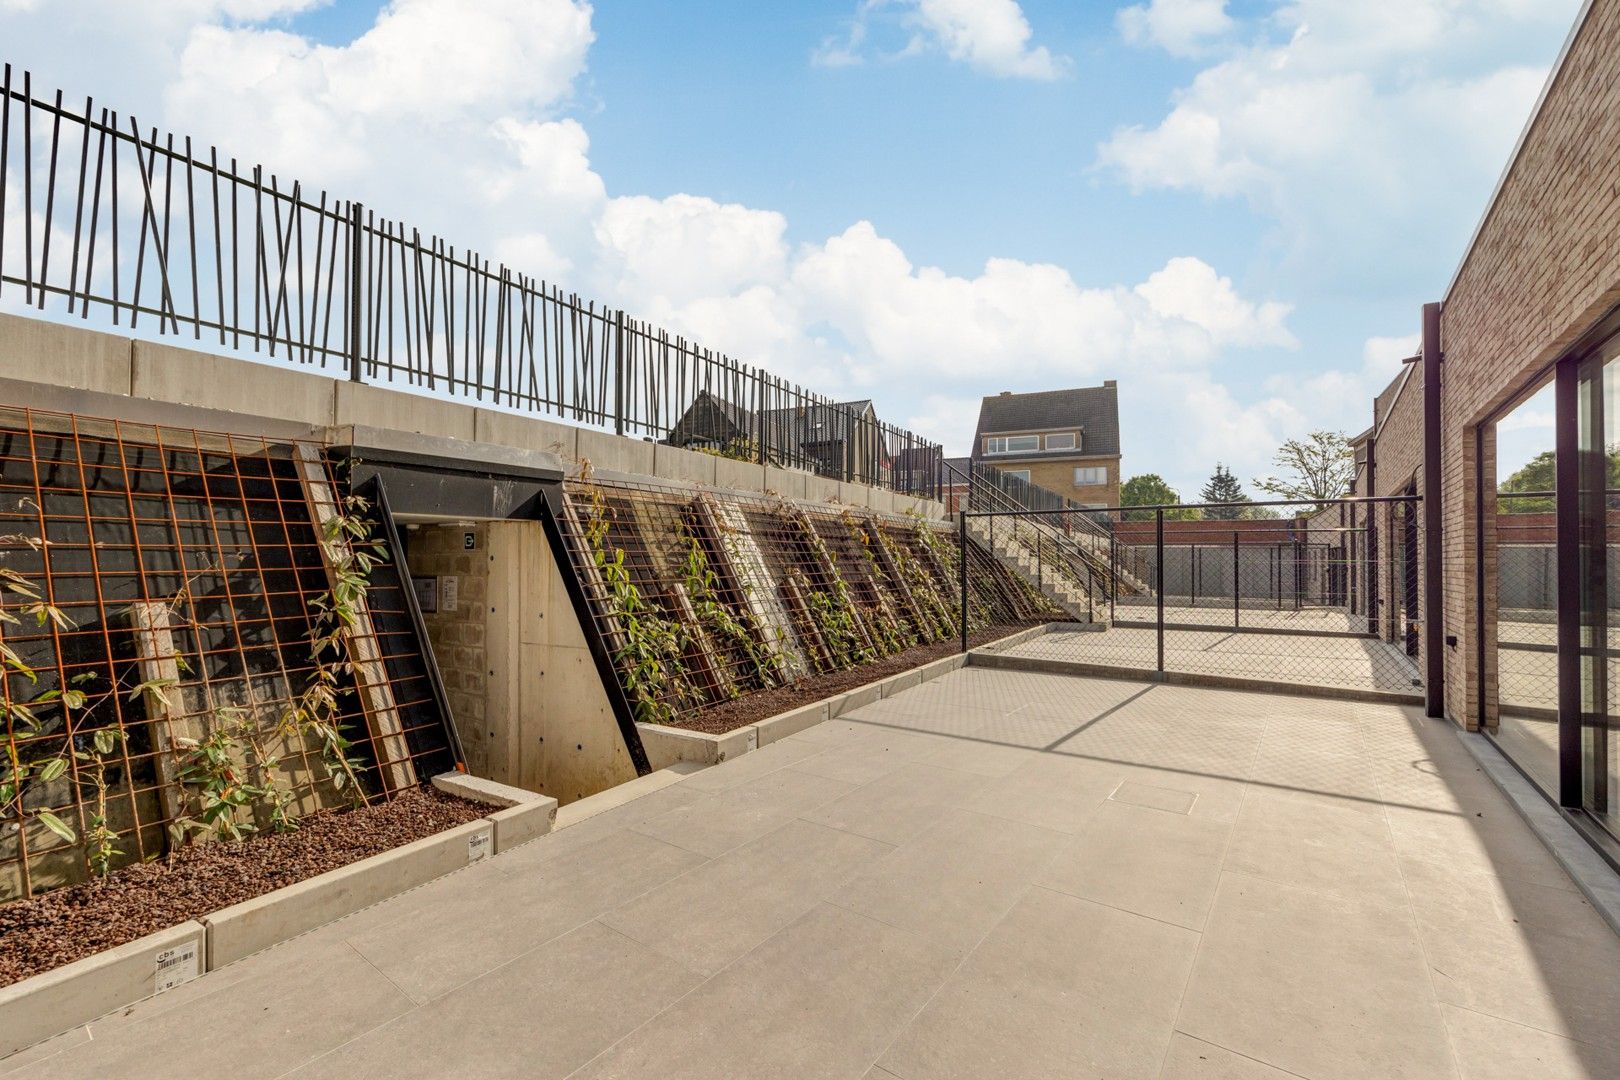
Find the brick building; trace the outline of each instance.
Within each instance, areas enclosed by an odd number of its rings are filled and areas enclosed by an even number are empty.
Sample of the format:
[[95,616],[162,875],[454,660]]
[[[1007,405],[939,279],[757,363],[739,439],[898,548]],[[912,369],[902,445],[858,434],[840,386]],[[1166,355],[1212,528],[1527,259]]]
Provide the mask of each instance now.
[[[1377,398],[1371,428],[1358,440],[1356,495],[1385,496],[1410,492],[1426,496],[1413,539],[1389,523],[1389,506],[1360,506],[1344,514],[1372,512],[1379,545],[1394,537],[1415,560],[1416,595],[1426,599],[1427,525],[1438,524],[1439,587],[1428,641],[1439,643],[1444,714],[1462,727],[1487,731],[1503,752],[1603,848],[1619,853],[1620,756],[1614,726],[1620,594],[1610,580],[1620,578],[1620,472],[1620,283],[1620,100],[1620,0],[1589,0],[1582,10],[1442,301],[1424,310],[1424,349]],[[1361,595],[1383,637],[1394,631],[1395,552],[1385,549]]]
[[971,454],[973,463],[990,466],[1083,507],[1101,507],[1118,505],[1121,461],[1117,384],[1111,379],[1100,386],[1017,394],[1006,391],[983,399]]

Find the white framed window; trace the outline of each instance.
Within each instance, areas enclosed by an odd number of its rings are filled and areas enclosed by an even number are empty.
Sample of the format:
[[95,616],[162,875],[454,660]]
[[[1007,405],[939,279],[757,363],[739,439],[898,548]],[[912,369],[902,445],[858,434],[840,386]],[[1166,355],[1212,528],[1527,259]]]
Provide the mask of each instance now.
[[1076,449],[1076,437],[1073,432],[1049,434],[1045,436],[1045,446],[1046,450],[1070,449]]
[[1013,477],[1026,483],[1030,482],[1030,470],[1024,469],[1022,470],[1000,470],[1007,476]]
[[1108,473],[1106,467],[1078,467],[1073,470],[1073,482],[1075,486],[1100,486],[1108,483]]
[[1039,451],[1041,444],[1041,437],[1037,435],[1020,435],[1016,436],[994,436],[986,438],[986,454],[992,454],[1034,451]]

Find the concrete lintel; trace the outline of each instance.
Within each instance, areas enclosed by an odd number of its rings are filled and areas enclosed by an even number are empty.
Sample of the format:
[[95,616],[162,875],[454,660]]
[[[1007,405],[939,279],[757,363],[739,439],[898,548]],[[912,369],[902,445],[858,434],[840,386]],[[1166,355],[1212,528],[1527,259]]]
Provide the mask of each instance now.
[[558,455],[540,450],[526,449],[439,435],[354,424],[333,427],[327,434],[333,445],[351,448],[356,454],[368,460],[392,461],[479,474],[500,474],[526,476],[550,480],[561,478],[566,464]]
[[208,931],[209,970],[213,970],[461,868],[492,853],[494,826],[489,820],[479,819],[217,911],[202,920]]
[[203,973],[208,968],[204,924],[189,920],[128,943],[42,973],[0,989],[0,1058],[138,1001]]

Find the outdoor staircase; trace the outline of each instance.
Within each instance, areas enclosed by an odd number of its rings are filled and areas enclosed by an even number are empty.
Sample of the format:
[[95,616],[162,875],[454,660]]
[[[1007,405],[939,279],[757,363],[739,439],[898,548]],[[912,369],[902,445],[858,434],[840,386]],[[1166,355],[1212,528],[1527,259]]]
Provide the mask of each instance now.
[[1108,614],[1106,581],[1096,577],[1094,570],[1088,577],[1085,563],[1076,549],[1046,536],[1039,530],[1016,518],[970,518],[967,527],[969,538],[1077,622],[1106,625]]

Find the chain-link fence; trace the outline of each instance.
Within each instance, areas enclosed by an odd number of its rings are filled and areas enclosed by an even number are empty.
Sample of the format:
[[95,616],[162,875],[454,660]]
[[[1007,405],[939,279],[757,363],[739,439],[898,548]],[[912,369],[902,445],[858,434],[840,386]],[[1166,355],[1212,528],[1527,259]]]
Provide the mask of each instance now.
[[[1421,693],[1421,522],[1416,495],[1375,499],[1178,506],[1100,510],[971,509],[967,516],[969,533],[1036,534],[1054,550],[1067,546],[1080,553],[1085,570],[1074,584],[1075,602],[1062,604],[1082,625],[1058,627],[1009,651],[1008,655],[1072,662],[1096,671],[1151,671],[1416,697]],[[1011,544],[988,544],[999,559],[1028,578],[1029,569],[1008,558]]]

